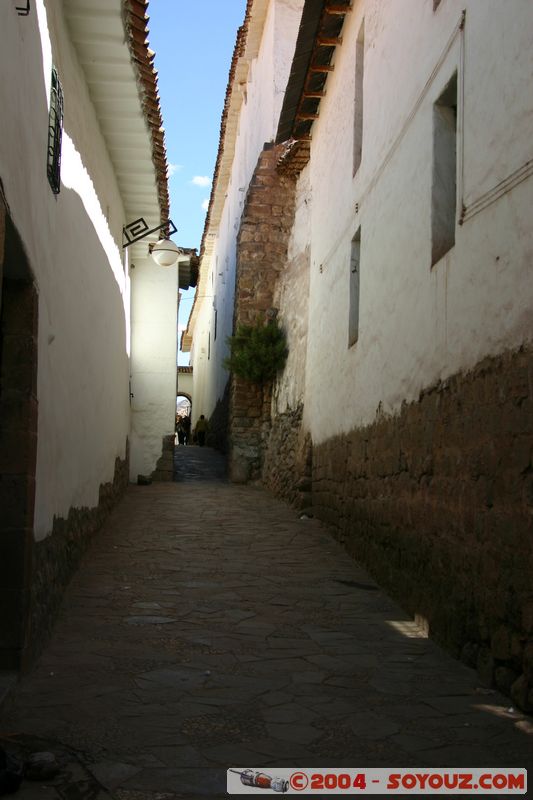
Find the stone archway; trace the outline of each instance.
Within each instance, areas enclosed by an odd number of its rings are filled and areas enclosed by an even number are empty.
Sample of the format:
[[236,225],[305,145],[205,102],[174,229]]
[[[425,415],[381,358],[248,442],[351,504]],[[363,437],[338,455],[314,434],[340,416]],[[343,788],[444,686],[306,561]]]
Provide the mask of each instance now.
[[2,512],[0,518],[0,669],[18,669],[25,666],[30,657],[30,637],[32,558],[34,542],[33,528],[37,437],[37,352],[38,298],[31,271],[20,237],[1,198],[0,200],[0,500]]
[[[177,393],[176,402],[176,435],[175,444],[191,444],[191,431],[192,409],[192,399],[190,394],[181,391]],[[180,418],[185,418],[185,422],[184,426],[179,425]]]
[[180,400],[186,401],[188,404],[188,412],[190,416],[192,409],[192,396],[188,393],[180,391],[177,395],[176,400],[176,408],[178,408],[180,404]]

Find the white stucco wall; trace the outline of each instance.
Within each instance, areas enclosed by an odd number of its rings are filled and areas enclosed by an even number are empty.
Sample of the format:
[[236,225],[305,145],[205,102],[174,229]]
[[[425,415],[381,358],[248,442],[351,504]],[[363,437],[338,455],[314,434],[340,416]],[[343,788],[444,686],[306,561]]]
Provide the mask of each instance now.
[[193,398],[193,373],[178,373],[177,380],[177,395],[183,394],[189,397],[189,398]]
[[[0,175],[11,214],[27,252],[39,295],[38,382],[39,410],[35,521],[35,536],[42,539],[51,531],[54,516],[67,517],[70,507],[97,506],[100,483],[112,480],[116,457],[124,457],[129,425],[127,329],[128,281],[124,271],[120,244],[124,213],[114,174],[76,53],[70,43],[59,0],[35,0],[29,17],[19,17],[11,4],[3,10],[0,53],[1,67],[2,140],[0,150]],[[54,197],[46,178],[46,159],[51,61],[57,66],[64,93],[65,112],[60,195]]]
[[[459,371],[468,370],[482,359],[531,340],[533,332],[532,229],[533,185],[531,177],[520,181],[520,169],[531,159],[532,97],[530,87],[532,51],[527,41],[533,26],[533,5],[525,0],[502,4],[495,0],[445,0],[434,14],[432,0],[368,0],[356,3],[343,28],[343,45],[337,48],[334,72],[328,77],[326,97],[321,101],[319,119],[314,125],[309,169],[312,198],[310,295],[305,418],[316,442],[373,420],[379,406],[386,414],[398,411],[403,401],[416,400],[422,388]],[[463,226],[456,226],[456,246],[431,269],[432,109],[436,99],[456,69],[459,73],[459,86],[464,85],[464,106],[458,117],[458,214],[463,197],[468,211]],[[356,176],[352,178],[355,42],[364,17],[365,27],[363,160]],[[360,339],[348,349],[349,270],[351,239],[361,226]],[[491,203],[486,192],[510,177],[510,190]],[[464,51],[458,24],[465,5]],[[481,198],[481,210],[473,216],[474,204]]]
[[175,423],[177,346],[178,271],[178,267],[160,268],[150,257],[138,258],[134,256],[132,262],[132,294],[131,317],[132,332],[131,375],[131,389],[133,396],[131,403],[131,433],[130,476],[132,481],[136,481],[139,474],[148,475],[155,469],[157,461],[162,453],[162,437],[173,434]]
[[[250,65],[247,84],[243,88],[246,100],[241,107],[238,132],[234,146],[235,154],[223,211],[210,264],[205,294],[195,327],[191,361],[194,367],[194,394],[193,421],[202,413],[209,417],[218,401],[222,397],[229,373],[221,365],[227,353],[226,339],[232,333],[235,284],[236,240],[248,187],[264,144],[274,139],[291,65],[304,0],[270,0],[258,53]],[[217,335],[215,341],[214,330],[214,303],[217,310]]]

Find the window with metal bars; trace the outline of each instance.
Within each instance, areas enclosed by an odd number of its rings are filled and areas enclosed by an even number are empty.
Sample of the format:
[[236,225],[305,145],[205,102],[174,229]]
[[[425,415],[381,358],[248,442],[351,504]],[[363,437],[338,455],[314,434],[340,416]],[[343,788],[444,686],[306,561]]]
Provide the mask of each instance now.
[[48,134],[47,163],[47,174],[50,185],[54,194],[60,193],[60,180],[61,148],[63,124],[63,93],[56,68],[52,68],[52,74],[49,117]]

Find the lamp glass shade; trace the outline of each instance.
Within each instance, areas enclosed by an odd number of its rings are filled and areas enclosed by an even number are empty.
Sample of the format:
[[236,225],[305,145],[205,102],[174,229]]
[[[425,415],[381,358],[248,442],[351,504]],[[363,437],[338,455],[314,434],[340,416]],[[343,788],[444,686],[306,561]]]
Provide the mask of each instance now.
[[151,255],[154,261],[161,267],[171,267],[177,264],[180,253],[179,247],[172,241],[168,239],[161,239],[155,244],[151,250]]

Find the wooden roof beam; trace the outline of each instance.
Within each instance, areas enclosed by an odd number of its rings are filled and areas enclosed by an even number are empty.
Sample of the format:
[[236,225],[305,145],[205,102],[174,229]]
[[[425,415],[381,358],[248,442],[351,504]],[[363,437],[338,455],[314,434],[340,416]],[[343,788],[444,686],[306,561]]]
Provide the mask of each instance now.
[[342,44],[342,37],[325,37],[319,36],[317,40],[318,46],[337,46]]
[[325,13],[333,15],[344,15],[347,13],[352,11],[352,5],[331,5],[325,7]]

